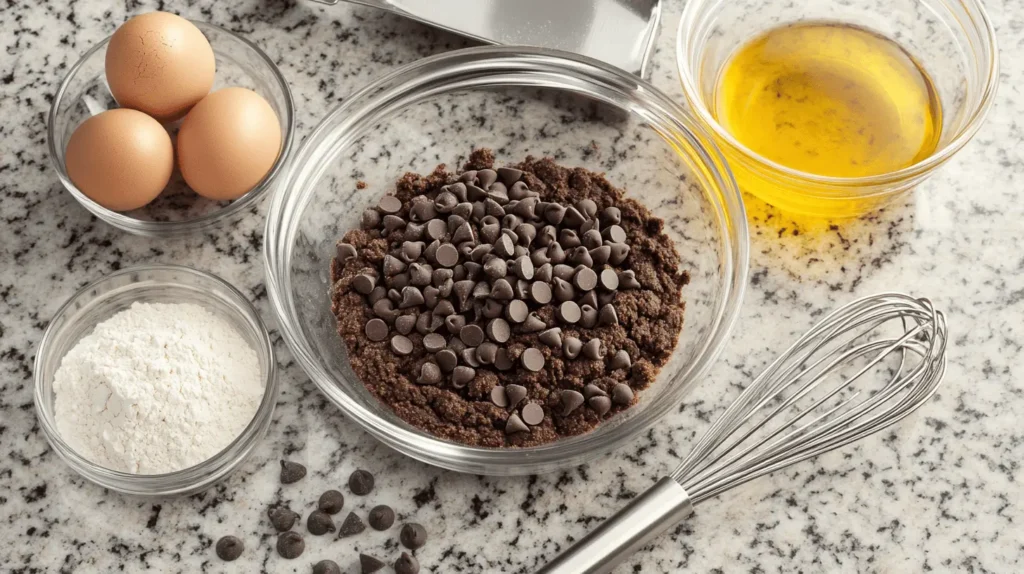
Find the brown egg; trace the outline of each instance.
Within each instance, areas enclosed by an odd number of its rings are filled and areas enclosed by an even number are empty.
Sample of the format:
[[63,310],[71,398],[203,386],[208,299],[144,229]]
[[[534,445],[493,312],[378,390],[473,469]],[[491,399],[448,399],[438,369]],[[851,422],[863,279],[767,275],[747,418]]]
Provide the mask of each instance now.
[[183,120],[177,138],[179,168],[187,184],[196,192],[210,199],[227,200],[238,198],[254,188],[268,173],[277,159],[281,145],[282,135],[277,115],[265,99],[251,90],[235,87],[215,91],[198,103]]
[[68,142],[65,152],[65,164],[68,175],[76,187],[98,204],[115,211],[128,211],[146,205],[159,195],[170,179],[174,165],[173,146],[169,135],[160,123],[142,112],[124,108],[109,110],[90,118],[77,127]]
[[208,94],[213,85],[215,72],[215,57],[209,41],[197,27],[187,20],[176,15],[164,12],[152,12],[134,17],[118,28],[110,39],[105,58],[105,74],[112,94],[120,105],[144,112],[163,122],[175,120],[186,114],[191,107]]

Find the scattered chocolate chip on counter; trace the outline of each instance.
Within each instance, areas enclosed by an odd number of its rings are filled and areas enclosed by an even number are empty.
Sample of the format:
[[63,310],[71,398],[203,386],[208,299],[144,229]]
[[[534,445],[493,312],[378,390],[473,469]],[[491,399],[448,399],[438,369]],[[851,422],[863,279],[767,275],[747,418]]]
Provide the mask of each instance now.
[[244,549],[244,544],[240,539],[234,536],[229,535],[221,538],[217,541],[215,548],[216,553],[219,558],[225,561],[233,561],[240,557]]
[[425,529],[422,525],[415,523],[407,523],[401,529],[399,538],[402,545],[411,550],[416,550],[420,548],[426,543],[427,537],[427,533]]
[[360,517],[353,512],[350,512],[345,519],[339,530],[339,538],[352,536],[360,533],[364,531],[366,527],[365,524]]
[[420,566],[416,558],[407,553],[403,552],[398,560],[395,562],[394,567],[396,574],[418,574],[420,570]]
[[374,484],[374,478],[372,474],[366,470],[358,469],[351,474],[348,483],[350,489],[355,495],[364,496],[368,494],[373,490]]
[[344,505],[344,497],[342,493],[336,490],[328,490],[323,493],[318,500],[318,509],[328,514],[333,515],[341,511]]
[[330,532],[334,532],[336,528],[330,515],[322,510],[316,510],[311,512],[307,520],[307,531],[315,536],[320,536]]
[[[362,214],[360,229],[349,230],[338,244],[331,266],[331,299],[338,330],[348,349],[351,366],[368,390],[407,422],[441,438],[475,446],[502,447],[532,446],[583,433],[636,402],[634,395],[651,384],[674,350],[683,326],[682,290],[689,278],[662,221],[599,174],[530,157],[518,165],[495,168],[492,152],[475,150],[459,175],[440,166],[428,175],[407,174],[398,181],[395,190]],[[601,394],[584,390],[593,385]]]
[[322,560],[313,566],[313,574],[341,574],[341,569],[336,562],[329,560]]
[[268,513],[272,526],[279,532],[283,532],[291,529],[295,523],[301,516],[287,507],[282,505],[277,505],[269,508]]
[[280,474],[280,482],[283,484],[291,484],[297,482],[306,476],[307,469],[302,464],[282,460],[280,463],[281,467]]
[[360,553],[359,557],[361,570],[361,574],[371,574],[379,571],[386,567],[386,564],[382,561],[372,556]]
[[369,525],[376,530],[381,531],[387,530],[394,524],[395,518],[395,513],[393,509],[385,505],[377,505],[369,512],[368,521]]
[[294,559],[299,557],[303,552],[305,548],[305,544],[301,535],[293,531],[286,531],[279,534],[276,545],[277,552],[282,558],[289,559]]

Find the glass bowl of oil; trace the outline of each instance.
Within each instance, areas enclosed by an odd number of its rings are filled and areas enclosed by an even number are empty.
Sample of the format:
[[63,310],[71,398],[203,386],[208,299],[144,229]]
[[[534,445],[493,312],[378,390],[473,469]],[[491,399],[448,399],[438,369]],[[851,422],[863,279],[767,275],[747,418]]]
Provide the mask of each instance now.
[[997,49],[992,25],[978,0],[818,0],[814,2],[707,0],[688,0],[678,32],[677,61],[685,95],[698,118],[713,131],[742,189],[788,212],[825,217],[851,217],[873,211],[916,186],[963,147],[978,130],[993,101],[998,77]]

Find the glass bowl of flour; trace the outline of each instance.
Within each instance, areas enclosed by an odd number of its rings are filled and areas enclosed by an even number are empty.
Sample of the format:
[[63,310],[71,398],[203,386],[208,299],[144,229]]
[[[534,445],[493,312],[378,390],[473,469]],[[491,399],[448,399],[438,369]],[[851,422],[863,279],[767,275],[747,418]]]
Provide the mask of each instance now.
[[273,348],[265,326],[247,298],[226,282],[207,273],[181,266],[140,266],[119,271],[83,287],[56,312],[41,340],[35,361],[35,406],[41,427],[55,452],[83,477],[108,489],[132,495],[158,497],[186,495],[205,490],[231,473],[249,456],[269,428],[278,391]]

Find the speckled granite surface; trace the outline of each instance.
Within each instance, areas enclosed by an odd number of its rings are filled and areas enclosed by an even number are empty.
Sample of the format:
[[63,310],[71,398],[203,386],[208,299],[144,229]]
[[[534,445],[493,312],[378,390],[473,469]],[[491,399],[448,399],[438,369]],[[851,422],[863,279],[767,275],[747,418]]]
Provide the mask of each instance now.
[[[1020,181],[1024,174],[1024,146],[1019,122],[1024,65],[1014,54],[1024,42],[1024,8],[1014,0],[988,1],[1004,52],[1001,93],[979,137],[908,200],[866,221],[798,226],[751,201],[753,243],[749,292],[734,337],[710,375],[683,406],[634,442],[597,464],[549,477],[498,479],[459,475],[415,463],[383,447],[330,407],[292,361],[278,337],[283,391],[268,438],[241,471],[212,491],[192,498],[155,503],[120,497],[87,483],[67,469],[46,444],[32,409],[32,360],[43,329],[56,308],[82,284],[117,268],[145,262],[174,262],[214,271],[238,286],[269,317],[259,253],[263,210],[233,228],[183,240],[155,241],[125,235],[93,219],[63,191],[46,158],[45,116],[59,79],[77,57],[126,18],[126,8],[89,0],[42,4],[12,0],[0,8],[0,105],[5,120],[0,124],[0,518],[0,570],[16,572],[308,572],[313,561],[330,557],[355,573],[357,550],[395,559],[397,529],[338,541],[310,538],[303,558],[288,563],[275,555],[264,511],[267,502],[287,499],[306,514],[322,490],[342,486],[352,468],[368,468],[378,476],[378,487],[370,498],[349,497],[349,507],[390,503],[401,517],[427,524],[432,540],[417,554],[429,572],[526,572],[655,481],[749,379],[822,311],[862,294],[893,288],[930,296],[949,314],[952,345],[946,383],[935,400],[893,431],[740,489],[701,508],[699,515],[636,556],[621,572],[1020,572],[1024,566],[1024,509],[1021,483],[1024,341],[1024,229]],[[464,46],[463,40],[368,9],[246,0],[200,1],[170,8],[245,33],[278,61],[296,96],[300,136],[306,134],[331,105],[390,68],[426,55]],[[655,55],[653,81],[675,95],[672,38],[681,5],[669,3]],[[212,542],[228,532],[241,536],[249,547],[242,560],[227,566],[214,558]],[[300,484],[281,488],[275,462],[284,455],[307,464],[313,473]],[[157,4],[131,2],[129,13],[157,8]]]

